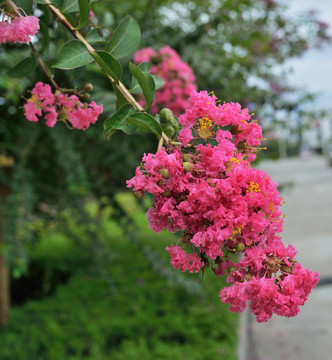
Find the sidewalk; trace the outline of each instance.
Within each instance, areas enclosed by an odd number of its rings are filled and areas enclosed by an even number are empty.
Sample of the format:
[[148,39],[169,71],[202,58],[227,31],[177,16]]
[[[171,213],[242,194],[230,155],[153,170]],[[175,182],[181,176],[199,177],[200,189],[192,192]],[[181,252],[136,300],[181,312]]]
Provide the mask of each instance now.
[[285,230],[282,235],[285,244],[292,243],[298,250],[297,260],[301,262],[303,266],[319,272],[322,282],[314,288],[308,300],[302,308],[300,314],[293,318],[285,318],[274,315],[267,323],[257,324],[252,313],[246,312],[242,315],[243,326],[242,333],[246,334],[239,353],[239,360],[332,360],[332,265],[332,211],[332,169],[327,166],[327,162],[323,157],[312,156],[304,159],[299,158],[285,159],[277,161],[265,161],[259,164],[260,168],[268,173],[273,180],[284,186],[283,195],[286,203],[282,209],[285,215]]

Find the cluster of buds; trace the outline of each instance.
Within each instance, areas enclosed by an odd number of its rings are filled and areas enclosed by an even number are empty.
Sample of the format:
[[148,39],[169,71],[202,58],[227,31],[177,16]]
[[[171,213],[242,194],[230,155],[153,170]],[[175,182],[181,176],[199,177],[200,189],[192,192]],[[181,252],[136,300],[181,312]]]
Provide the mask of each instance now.
[[16,43],[18,42],[25,43],[30,42],[32,36],[36,34],[39,29],[39,19],[35,16],[23,16],[19,15],[14,17],[8,16],[4,20],[4,16],[0,22],[0,45],[8,42],[12,42]]
[[[62,121],[71,126],[77,129],[86,130],[90,125],[95,123],[103,110],[103,105],[97,105],[93,100],[90,104],[81,102],[78,96],[71,94],[63,93],[58,90],[57,89],[53,95],[50,85],[37,82],[35,86],[31,92],[32,96],[26,102],[24,106],[25,114],[27,120],[35,122],[39,121],[38,117],[43,115],[46,120],[46,125],[53,128],[58,121]],[[85,87],[85,91],[88,92],[92,91],[92,85],[88,83]]]
[[[134,56],[134,60],[136,63],[145,62],[151,63],[151,74],[156,74],[166,82],[161,88],[156,91],[156,97],[154,102],[151,107],[151,111],[154,113],[158,113],[162,108],[166,107],[172,110],[176,116],[177,116],[184,112],[188,105],[188,100],[191,92],[196,91],[197,87],[195,83],[195,77],[191,68],[187,63],[183,62],[175,50],[168,46],[166,46],[157,51],[151,48],[144,48],[136,52]],[[139,101],[144,105],[144,100]]]
[[150,228],[158,233],[165,229],[171,232],[182,231],[182,235],[176,244],[169,245],[166,249],[170,254],[173,267],[185,271],[196,272],[210,268],[219,276],[226,275],[231,286],[220,289],[220,298],[223,303],[230,303],[229,311],[242,312],[248,302],[259,323],[267,321],[274,313],[285,316],[295,316],[299,311],[299,305],[303,305],[311,290],[318,282],[318,273],[314,273],[302,267],[295,259],[296,249],[292,246],[284,247],[280,235],[283,230],[283,217],[279,208],[284,203],[277,190],[277,185],[265,172],[251,167],[251,163],[256,157],[256,152],[261,149],[262,135],[261,128],[248,112],[236,103],[219,104],[215,96],[203,91],[191,93],[189,108],[179,118],[179,123],[183,126],[178,138],[182,144],[173,143],[153,154],[144,155],[142,165],[136,169],[136,176],[127,182],[128,187],[132,187],[137,197],[142,197],[146,191],[154,196],[154,204],[147,214]]

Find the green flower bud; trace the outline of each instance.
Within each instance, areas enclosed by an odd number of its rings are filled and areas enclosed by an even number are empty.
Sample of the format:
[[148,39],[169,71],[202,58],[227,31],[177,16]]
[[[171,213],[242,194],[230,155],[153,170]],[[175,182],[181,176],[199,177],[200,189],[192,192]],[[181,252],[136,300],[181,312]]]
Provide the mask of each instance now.
[[136,199],[142,199],[144,195],[144,192],[141,190],[136,190],[138,191],[133,191],[133,193]]
[[158,173],[165,179],[169,177],[169,170],[166,168],[162,168],[160,169],[159,169]]
[[93,85],[91,83],[87,83],[84,87],[84,90],[87,92],[91,92],[93,89]]
[[163,131],[167,136],[172,137],[177,131],[179,127],[179,124],[177,118],[176,118],[171,110],[167,108],[165,108],[160,111],[159,116],[160,120],[160,124]]
[[242,242],[238,242],[235,247],[237,251],[242,252],[244,251],[246,247],[244,243]]
[[229,273],[235,271],[237,271],[237,268],[234,266],[230,266],[228,269],[228,271]]
[[190,162],[183,162],[183,165],[185,172],[193,172],[194,168],[194,164]]
[[193,159],[191,154],[183,154],[183,160],[186,162],[193,162]]

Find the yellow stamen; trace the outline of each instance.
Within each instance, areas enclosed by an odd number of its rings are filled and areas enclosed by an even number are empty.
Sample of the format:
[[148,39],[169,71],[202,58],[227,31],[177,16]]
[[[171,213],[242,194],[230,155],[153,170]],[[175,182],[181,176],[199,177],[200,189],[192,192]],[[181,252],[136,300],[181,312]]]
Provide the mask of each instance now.
[[231,159],[230,157],[230,161],[233,163],[240,163],[241,160],[237,159],[236,157],[232,157]]
[[259,184],[257,183],[253,183],[255,182],[250,181],[250,183],[246,190],[246,192],[255,192],[257,193],[261,191],[260,187],[259,189]]
[[269,209],[271,212],[272,214],[274,211],[274,207],[272,201],[271,201],[269,205]]
[[196,125],[196,129],[199,136],[205,140],[210,137],[214,135],[214,133],[212,130],[214,126],[212,120],[207,117],[203,117],[199,119]]

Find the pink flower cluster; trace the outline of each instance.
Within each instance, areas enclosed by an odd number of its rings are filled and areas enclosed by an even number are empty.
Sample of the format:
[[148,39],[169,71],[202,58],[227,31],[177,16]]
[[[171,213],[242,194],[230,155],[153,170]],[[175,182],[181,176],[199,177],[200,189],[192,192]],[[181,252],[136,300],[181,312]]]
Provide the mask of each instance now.
[[[172,110],[176,116],[180,115],[188,106],[188,100],[191,92],[196,91],[197,87],[195,83],[195,77],[189,65],[181,60],[177,52],[168,46],[165,46],[157,52],[151,48],[144,48],[136,52],[134,56],[135,63],[146,62],[152,63],[151,74],[156,74],[166,82],[161,88],[156,91],[156,97],[154,102],[151,107],[151,111],[155,113],[159,112],[162,108],[166,107]],[[140,102],[144,105],[144,100]]]
[[0,21],[0,45],[11,41],[15,43],[20,42],[25,43],[31,40],[30,36],[34,36],[39,29],[39,19],[34,16],[19,16],[9,20],[4,20]]
[[[276,185],[265,172],[251,167],[251,161],[255,159],[262,140],[261,128],[250,116],[247,109],[241,109],[240,105],[235,103],[218,104],[216,97],[204,91],[193,93],[190,98],[190,106],[179,119],[183,127],[179,136],[183,146],[169,145],[156,153],[144,155],[142,165],[136,169],[136,175],[126,183],[140,198],[145,191],[154,195],[154,204],[147,214],[150,227],[159,234],[164,228],[171,232],[182,230],[183,233],[177,244],[166,248],[171,257],[171,263],[175,268],[194,272],[210,267],[219,276],[227,274],[227,282],[232,285],[220,290],[221,302],[230,303],[230,311],[242,312],[248,301],[259,322],[267,321],[274,313],[285,316],[295,316],[299,311],[299,305],[303,305],[311,290],[318,282],[318,274],[303,268],[294,258],[296,251],[292,246],[285,248],[280,237],[283,227],[282,213],[279,209],[283,202],[276,189]],[[236,254],[241,254],[241,259],[236,262]],[[207,141],[212,138],[215,146]]]
[[36,122],[40,119],[37,117],[43,115],[46,120],[46,125],[53,128],[58,121],[70,122],[73,127],[77,129],[86,130],[90,125],[95,123],[103,110],[103,105],[97,105],[93,100],[90,104],[82,103],[76,95],[70,95],[57,91],[53,95],[50,85],[37,82],[35,86],[31,92],[32,96],[26,103],[24,106],[26,118],[30,121]]

